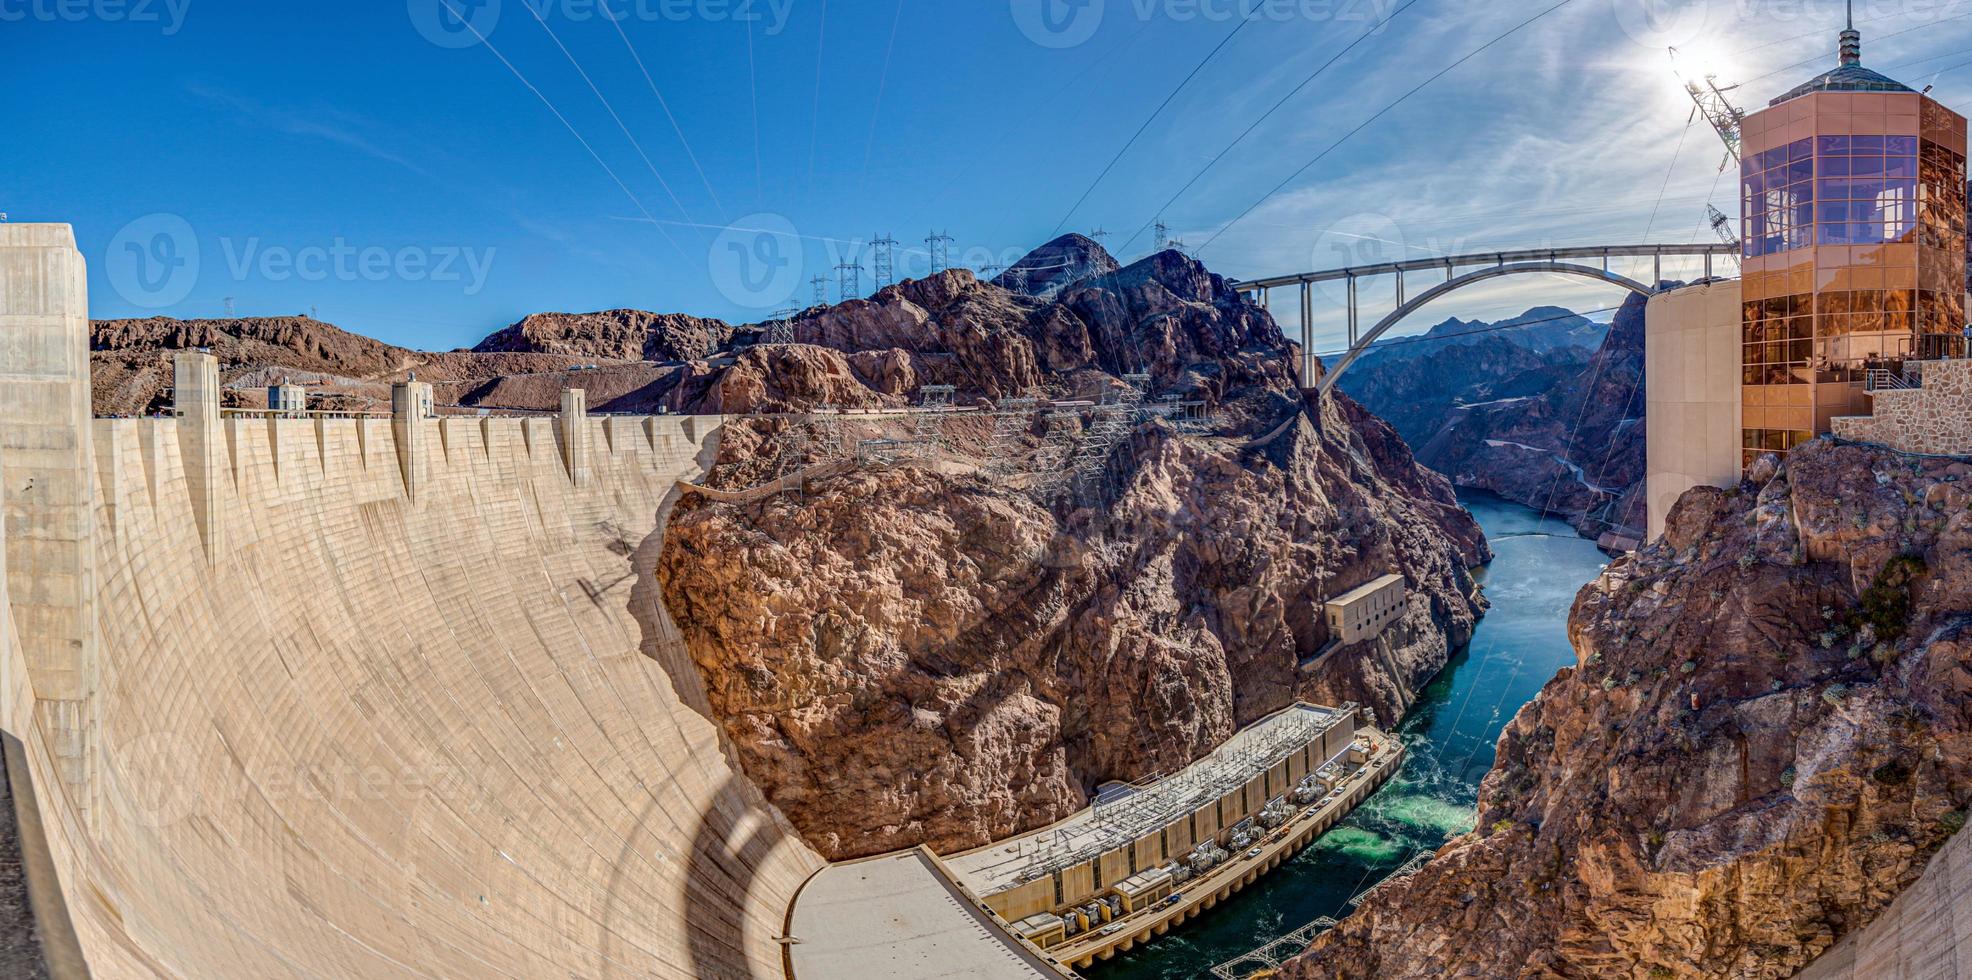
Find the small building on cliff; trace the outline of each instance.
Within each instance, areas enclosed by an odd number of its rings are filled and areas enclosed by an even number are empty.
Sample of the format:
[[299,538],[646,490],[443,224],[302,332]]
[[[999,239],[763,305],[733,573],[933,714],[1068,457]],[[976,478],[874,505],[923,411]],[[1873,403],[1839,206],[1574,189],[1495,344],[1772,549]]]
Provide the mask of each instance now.
[[1392,572],[1327,601],[1324,611],[1332,639],[1346,645],[1377,636],[1389,624],[1401,616],[1405,605],[1405,577]]

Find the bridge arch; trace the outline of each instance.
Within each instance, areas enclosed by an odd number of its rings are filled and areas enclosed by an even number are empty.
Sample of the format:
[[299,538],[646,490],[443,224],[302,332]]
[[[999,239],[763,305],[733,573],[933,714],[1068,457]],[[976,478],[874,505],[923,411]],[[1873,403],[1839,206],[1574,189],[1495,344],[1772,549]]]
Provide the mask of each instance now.
[[1646,297],[1653,295],[1656,291],[1628,277],[1601,268],[1556,261],[1527,261],[1488,266],[1447,280],[1406,301],[1360,337],[1341,361],[1326,371],[1318,387],[1320,396],[1328,395],[1343,374],[1384,333],[1432,301],[1448,293],[1480,282],[1511,275],[1542,273],[1570,275],[1606,282]]

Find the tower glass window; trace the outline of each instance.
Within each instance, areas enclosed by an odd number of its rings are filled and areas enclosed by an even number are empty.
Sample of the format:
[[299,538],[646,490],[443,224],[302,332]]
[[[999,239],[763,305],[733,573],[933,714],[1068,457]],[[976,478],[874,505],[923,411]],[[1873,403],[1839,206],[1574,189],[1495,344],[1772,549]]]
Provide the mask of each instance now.
[[1768,452],[1783,453],[1829,429],[1833,416],[1870,414],[1864,384],[1872,368],[1899,371],[1908,360],[1965,356],[1966,118],[1860,63],[1860,36],[1852,29],[1843,33],[1841,63],[1745,117],[1740,175],[1742,232],[1742,463]]

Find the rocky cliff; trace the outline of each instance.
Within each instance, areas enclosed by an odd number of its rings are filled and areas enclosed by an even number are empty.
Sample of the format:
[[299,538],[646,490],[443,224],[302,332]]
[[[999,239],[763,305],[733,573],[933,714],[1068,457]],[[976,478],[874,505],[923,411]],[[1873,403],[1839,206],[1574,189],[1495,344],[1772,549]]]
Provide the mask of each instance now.
[[[806,417],[732,420],[713,481],[733,491],[807,469],[798,491],[728,504],[691,496],[674,511],[659,568],[666,602],[704,676],[712,704],[747,772],[819,850],[837,859],[923,843],[950,850],[1051,822],[1083,806],[1095,784],[1173,770],[1297,695],[1329,702],[1357,700],[1392,720],[1469,634],[1478,608],[1466,569],[1485,555],[1484,540],[1443,479],[1418,466],[1390,427],[1342,398],[1309,415],[1288,373],[1291,349],[1272,320],[1191,259],[1169,252],[1063,286],[1051,301],[1012,292],[957,270],[800,318],[794,344],[760,346],[673,389],[682,407],[802,412],[816,405],[900,406],[923,384],[952,384],[962,406],[1031,393],[1062,402],[1131,399],[1125,376],[1146,373],[1152,401],[1166,394],[1207,403],[1216,415],[1205,432],[1180,432],[1170,420],[1137,410],[1079,477],[1051,487],[1050,475],[1071,465],[1049,447],[1098,443],[1090,408],[1069,406],[1008,418],[949,418],[936,426],[937,447],[906,458],[849,464],[842,441],[926,438],[916,421],[823,424]],[[1322,653],[1328,636],[1318,608],[1325,598],[1394,569],[1411,581],[1411,607],[1385,640]],[[1247,441],[1299,415],[1282,437],[1255,449]]]
[[1117,271],[1118,264],[1095,240],[1072,233],[1060,237],[1033,251],[992,280],[995,285],[1028,295],[1052,297],[1064,288],[1087,279]]
[[481,353],[504,352],[557,354],[606,359],[641,360],[660,362],[685,361],[709,357],[733,337],[733,328],[721,321],[678,314],[661,314],[638,310],[622,309],[582,314],[536,313],[487,337],[472,350]]
[[1922,871],[1927,857],[1964,824],[1972,786],[1972,463],[1914,459],[1822,439],[1754,473],[1736,490],[1694,489],[1679,501],[1663,540],[1612,566],[1578,596],[1569,627],[1579,657],[1507,726],[1480,792],[1477,830],[1449,844],[1420,872],[1388,883],[1281,974],[1287,977],[1789,977],[1883,910]]
[[1461,486],[1484,489],[1516,502],[1562,515],[1582,533],[1593,538],[1607,532],[1636,537],[1644,521],[1643,297],[1629,296],[1593,350],[1580,346],[1598,334],[1582,318],[1547,306],[1497,325],[1475,326],[1451,320],[1432,330],[1434,342],[1367,355],[1340,383],[1377,413],[1392,419],[1423,461]]
[[[607,348],[621,339],[593,344],[542,339],[535,350],[512,336],[518,328],[507,328],[480,345],[485,351],[424,352],[390,345],[305,316],[191,320],[162,317],[92,322],[92,393],[98,415],[148,414],[168,409],[174,351],[205,347],[218,358],[228,406],[265,407],[265,386],[288,381],[306,386],[313,407],[365,411],[388,411],[390,383],[413,377],[433,383],[440,405],[549,412],[558,408],[560,391],[567,386],[588,388],[592,410],[650,412],[677,368],[635,358],[598,361],[594,348]],[[541,314],[521,322],[588,323],[593,316],[610,320],[613,315]],[[663,350],[690,343],[691,329],[692,318],[675,318],[683,332],[655,345]]]

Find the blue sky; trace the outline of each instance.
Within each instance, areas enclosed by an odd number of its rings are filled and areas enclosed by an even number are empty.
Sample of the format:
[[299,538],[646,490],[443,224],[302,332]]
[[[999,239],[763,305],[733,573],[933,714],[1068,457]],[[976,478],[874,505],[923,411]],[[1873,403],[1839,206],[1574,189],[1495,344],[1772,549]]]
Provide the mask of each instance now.
[[[1364,259],[1515,247],[1707,239],[1703,203],[1732,207],[1732,180],[1716,176],[1723,150],[1678,89],[1664,47],[1673,42],[1736,81],[1749,108],[1833,63],[1839,4],[1784,0],[1573,0],[1467,62],[1347,139],[1276,195],[1267,191],[1407,90],[1554,1],[1369,0],[719,0],[385,0],[375,3],[297,4],[219,0],[0,0],[0,104],[11,132],[0,146],[0,207],[12,220],[72,222],[90,266],[94,316],[198,315],[306,313],[392,342],[428,348],[464,346],[531,311],[634,307],[754,321],[811,299],[809,281],[854,254],[868,267],[870,237],[895,234],[901,274],[923,272],[928,232],[950,231],[955,264],[1006,263],[1061,230],[1103,229],[1126,262],[1150,249],[1150,232],[1128,239],[1159,214],[1212,269],[1234,277],[1276,274]],[[1866,0],[1857,7],[1866,61],[1964,111],[1972,105],[1972,0]],[[1541,301],[1595,310],[1621,298],[1598,285],[1510,279],[1449,298],[1417,319],[1504,315]],[[1178,187],[1321,63],[1369,30],[1376,32],[1291,100],[1167,208]],[[1226,43],[1072,212],[1071,208],[1171,90],[1220,43]],[[1338,322],[1325,296],[1317,327],[1331,338]]]

